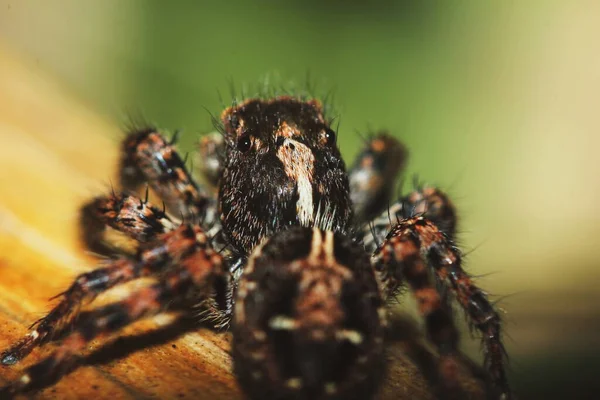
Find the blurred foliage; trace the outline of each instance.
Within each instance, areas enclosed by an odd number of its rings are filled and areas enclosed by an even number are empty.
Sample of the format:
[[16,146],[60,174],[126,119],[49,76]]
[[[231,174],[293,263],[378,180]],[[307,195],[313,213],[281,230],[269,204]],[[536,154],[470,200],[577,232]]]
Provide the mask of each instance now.
[[[91,12],[85,15],[88,19],[63,25],[51,24],[50,36],[68,44],[55,50],[57,60],[50,63],[44,57],[38,60],[55,70],[85,98],[116,120],[138,113],[166,128],[185,128],[189,133],[183,137],[183,144],[189,147],[196,138],[195,133],[211,130],[210,119],[204,107],[216,113],[223,107],[218,97],[228,100],[231,85],[237,93],[246,85],[252,85],[268,76],[302,86],[308,75],[321,92],[333,91],[341,117],[342,149],[350,158],[358,151],[359,137],[354,131],[364,132],[370,129],[386,128],[403,139],[416,153],[427,148],[438,158],[440,164],[451,164],[452,155],[441,150],[461,135],[455,121],[468,112],[465,100],[469,87],[468,57],[480,39],[490,33],[477,22],[495,9],[472,4],[378,0],[373,2],[299,1],[251,3],[242,1],[217,2],[185,1],[170,3],[158,1],[108,2],[110,6],[95,5],[102,10],[95,21]],[[423,177],[450,181],[456,178],[456,170],[441,175],[438,166],[425,160],[417,160],[413,167]],[[61,64],[84,63],[76,58],[89,59],[80,69],[87,70],[86,76],[80,76]],[[71,14],[46,6],[55,17]],[[87,8],[74,2],[67,2],[68,8]],[[102,55],[97,58],[81,54],[82,51]]]

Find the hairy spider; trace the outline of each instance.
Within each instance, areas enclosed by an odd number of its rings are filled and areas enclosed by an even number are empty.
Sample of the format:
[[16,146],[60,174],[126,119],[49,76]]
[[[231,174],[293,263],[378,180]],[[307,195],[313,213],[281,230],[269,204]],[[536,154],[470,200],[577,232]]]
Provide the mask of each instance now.
[[[136,252],[108,259],[98,269],[79,275],[68,289],[57,296],[59,303],[31,327],[29,334],[1,355],[1,363],[10,366],[62,331],[65,337],[51,356],[26,369],[22,377],[0,391],[5,397],[33,390],[46,380],[60,378],[91,340],[109,335],[140,319],[177,307],[202,311],[201,315],[221,327],[231,327],[233,335],[232,350],[235,374],[244,392],[252,399],[368,399],[376,392],[385,369],[386,304],[406,285],[416,298],[430,340],[439,352],[439,374],[445,392],[453,391],[453,366],[458,356],[458,336],[451,314],[451,300],[456,299],[474,328],[481,331],[493,397],[509,398],[499,314],[461,266],[461,254],[453,243],[456,221],[454,208],[446,195],[436,188],[423,187],[389,205],[393,184],[406,159],[405,147],[383,132],[372,136],[348,174],[336,143],[336,136],[318,100],[289,96],[277,96],[269,99],[253,98],[225,109],[218,124],[221,134],[205,136],[201,141],[202,169],[208,182],[218,187],[217,197],[195,183],[171,142],[155,128],[131,129],[123,144],[120,181],[123,191],[94,199],[82,209],[83,235],[90,248],[100,252],[115,250],[104,239],[103,231],[109,226],[140,243]],[[80,307],[108,289],[141,277],[154,277],[154,283],[131,293],[124,300],[94,309],[78,320]],[[160,209],[134,194],[145,182],[164,202]]]

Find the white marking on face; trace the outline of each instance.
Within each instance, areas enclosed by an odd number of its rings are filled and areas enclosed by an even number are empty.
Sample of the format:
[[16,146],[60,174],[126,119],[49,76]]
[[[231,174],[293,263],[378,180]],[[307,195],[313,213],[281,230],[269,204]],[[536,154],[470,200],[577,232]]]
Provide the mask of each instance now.
[[283,164],[285,172],[289,178],[296,182],[299,197],[296,206],[298,218],[302,226],[310,226],[314,219],[314,213],[313,190],[312,185],[314,173],[314,155],[309,147],[293,139],[286,138],[277,151],[277,156]]

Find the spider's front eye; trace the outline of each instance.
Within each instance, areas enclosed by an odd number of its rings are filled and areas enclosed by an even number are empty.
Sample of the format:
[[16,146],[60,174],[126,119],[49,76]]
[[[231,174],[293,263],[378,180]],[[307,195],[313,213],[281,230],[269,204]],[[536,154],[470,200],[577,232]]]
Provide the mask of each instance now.
[[239,120],[237,116],[235,115],[231,115],[229,119],[229,123],[231,127],[233,130],[237,130],[239,126]]
[[238,150],[245,153],[245,152],[249,151],[252,146],[252,141],[249,135],[245,135],[238,140],[237,145]]
[[330,146],[335,145],[336,141],[336,134],[332,129],[328,128],[326,128],[323,133],[323,140],[326,144]]

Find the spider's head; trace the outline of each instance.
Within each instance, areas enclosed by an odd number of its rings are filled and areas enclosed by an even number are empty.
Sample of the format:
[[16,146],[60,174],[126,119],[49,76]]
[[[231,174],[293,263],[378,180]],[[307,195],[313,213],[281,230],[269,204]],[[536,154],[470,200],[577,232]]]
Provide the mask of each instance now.
[[342,230],[348,225],[352,214],[348,180],[342,158],[336,144],[336,135],[323,116],[321,105],[317,100],[304,101],[293,97],[283,96],[268,100],[250,99],[237,106],[226,109],[221,116],[227,143],[226,164],[220,182],[219,196],[221,220],[230,239],[237,248],[247,253],[264,237],[290,225],[318,226],[324,229]]

